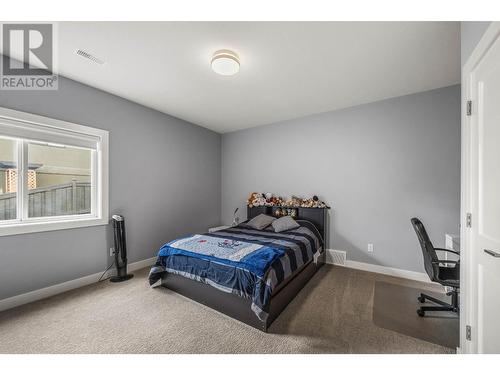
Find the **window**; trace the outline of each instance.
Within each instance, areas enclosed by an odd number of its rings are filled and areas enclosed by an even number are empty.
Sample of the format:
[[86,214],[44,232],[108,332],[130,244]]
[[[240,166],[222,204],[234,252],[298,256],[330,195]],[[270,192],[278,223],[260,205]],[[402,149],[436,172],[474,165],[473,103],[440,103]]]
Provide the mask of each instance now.
[[108,207],[108,132],[102,130],[11,110],[0,108],[0,235],[6,235],[107,224]]
[[17,215],[17,154],[16,150],[17,142],[11,139],[0,138],[0,223],[9,220],[15,219]]

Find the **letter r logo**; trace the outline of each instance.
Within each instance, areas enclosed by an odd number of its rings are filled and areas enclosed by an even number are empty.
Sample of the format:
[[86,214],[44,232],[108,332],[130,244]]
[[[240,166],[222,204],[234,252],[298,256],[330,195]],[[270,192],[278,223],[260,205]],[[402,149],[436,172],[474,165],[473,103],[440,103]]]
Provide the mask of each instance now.
[[2,73],[5,75],[52,75],[53,65],[53,24],[2,24],[2,31],[3,56]]

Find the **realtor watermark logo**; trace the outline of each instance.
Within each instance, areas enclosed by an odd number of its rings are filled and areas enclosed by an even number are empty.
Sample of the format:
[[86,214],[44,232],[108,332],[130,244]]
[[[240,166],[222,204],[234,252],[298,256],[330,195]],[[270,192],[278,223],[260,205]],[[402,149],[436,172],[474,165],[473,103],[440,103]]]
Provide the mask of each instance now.
[[54,90],[58,89],[57,60],[55,41],[56,43],[55,33],[56,29],[55,24],[47,23],[3,23],[1,29],[2,34],[1,39],[3,53],[0,70],[0,90]]

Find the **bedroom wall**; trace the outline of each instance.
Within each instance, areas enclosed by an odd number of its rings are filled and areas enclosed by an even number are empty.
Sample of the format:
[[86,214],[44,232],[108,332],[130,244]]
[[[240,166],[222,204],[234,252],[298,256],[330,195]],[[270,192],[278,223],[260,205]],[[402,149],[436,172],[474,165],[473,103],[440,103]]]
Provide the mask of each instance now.
[[[219,134],[68,79],[60,77],[58,91],[0,91],[0,106],[104,129],[110,131],[110,214],[121,213],[126,219],[129,263],[153,257],[162,243],[186,233],[204,231],[220,222],[220,144],[221,138]],[[108,249],[111,245],[109,225],[83,228],[4,237],[0,237],[0,299],[16,295],[102,271],[108,263]]]
[[[460,187],[460,85],[448,87],[298,119],[225,134],[222,138],[222,223],[231,223],[234,207],[240,207],[240,217],[246,217],[245,200],[250,191],[271,192],[286,196],[293,194],[305,196],[316,194],[331,205],[329,248],[347,251],[347,259],[356,261],[420,272],[424,272],[421,251],[409,219],[414,216],[421,218],[436,246],[444,246],[445,233],[459,233]],[[367,253],[367,243],[374,243],[374,253]]]
[[486,30],[492,22],[486,21],[464,21],[460,23],[461,41],[461,63],[462,67],[463,67]]

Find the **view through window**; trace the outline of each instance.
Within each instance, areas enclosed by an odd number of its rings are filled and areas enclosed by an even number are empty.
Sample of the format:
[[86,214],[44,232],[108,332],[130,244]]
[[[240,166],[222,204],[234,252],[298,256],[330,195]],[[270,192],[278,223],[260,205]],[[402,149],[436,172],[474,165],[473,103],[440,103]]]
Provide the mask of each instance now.
[[29,170],[28,177],[28,217],[39,217],[86,214],[91,214],[91,150],[58,145],[28,143],[28,166]]
[[[27,214],[29,218],[36,217],[75,215],[91,213],[91,170],[92,150],[66,146],[27,142],[28,156],[28,171],[25,185],[28,190],[28,209]],[[19,172],[17,160],[18,147],[23,147],[23,142],[19,140],[0,138],[0,220],[13,220],[18,217],[17,210],[18,176]]]
[[4,138],[0,138],[0,221],[13,220],[17,218],[17,141],[15,140]]

